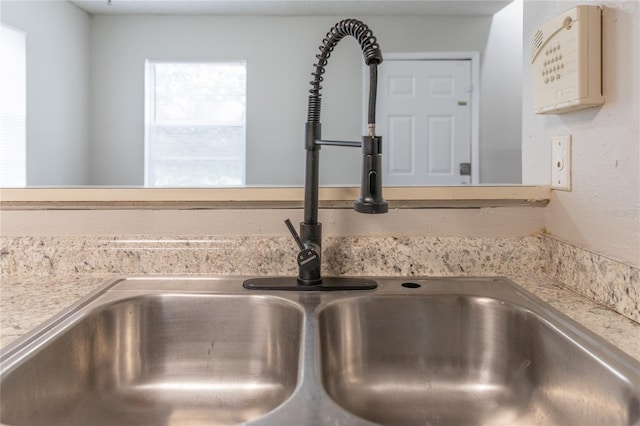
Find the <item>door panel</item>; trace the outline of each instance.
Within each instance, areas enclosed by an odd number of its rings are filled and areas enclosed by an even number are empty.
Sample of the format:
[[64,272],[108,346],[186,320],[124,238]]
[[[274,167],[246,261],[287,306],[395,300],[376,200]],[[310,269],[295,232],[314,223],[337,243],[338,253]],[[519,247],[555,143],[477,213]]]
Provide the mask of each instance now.
[[470,176],[460,174],[460,163],[471,163],[471,60],[387,60],[381,64],[379,71],[378,122],[378,133],[383,136],[384,146],[383,181],[385,185],[455,185],[472,183]]
[[453,155],[454,148],[453,131],[454,121],[451,116],[429,116],[427,119],[427,146],[428,144],[426,163],[427,161],[427,170],[429,175],[445,175],[449,176],[454,174]]
[[388,154],[389,172],[393,174],[409,174],[414,173],[414,164],[413,157],[414,149],[414,117],[406,115],[404,116],[388,116],[389,130],[389,135],[387,138],[390,148]]

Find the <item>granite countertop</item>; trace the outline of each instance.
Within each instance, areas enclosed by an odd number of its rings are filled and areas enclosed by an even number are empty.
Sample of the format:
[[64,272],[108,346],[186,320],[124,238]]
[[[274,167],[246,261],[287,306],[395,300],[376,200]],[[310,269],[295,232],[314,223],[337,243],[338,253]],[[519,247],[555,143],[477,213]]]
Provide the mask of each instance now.
[[116,276],[106,275],[99,275],[54,276],[48,277],[39,276],[27,277],[2,277],[0,288],[0,347],[4,347],[49,319],[53,316],[107,283]]
[[[4,346],[17,339],[56,314],[116,277],[113,273],[84,275],[41,277],[3,277],[0,296],[0,346]],[[640,324],[628,319],[612,310],[548,279],[530,276],[508,276],[515,282],[571,318],[591,330],[636,359],[640,361]]]

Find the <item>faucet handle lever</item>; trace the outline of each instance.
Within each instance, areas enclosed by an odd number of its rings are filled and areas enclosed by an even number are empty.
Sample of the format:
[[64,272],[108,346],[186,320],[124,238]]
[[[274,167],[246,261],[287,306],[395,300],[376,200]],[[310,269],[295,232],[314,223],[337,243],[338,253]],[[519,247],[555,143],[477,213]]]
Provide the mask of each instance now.
[[299,282],[309,285],[321,284],[322,280],[320,277],[320,260],[319,247],[312,244],[305,246],[301,240],[299,235],[289,219],[285,219],[285,223],[286,225],[300,249],[296,260],[300,269],[300,274],[311,274],[312,279],[308,279],[304,282],[300,281],[302,275],[298,278]]
[[305,247],[300,238],[298,233],[295,229],[290,220],[288,218],[284,221],[291,234],[292,235],[300,250],[305,250]]

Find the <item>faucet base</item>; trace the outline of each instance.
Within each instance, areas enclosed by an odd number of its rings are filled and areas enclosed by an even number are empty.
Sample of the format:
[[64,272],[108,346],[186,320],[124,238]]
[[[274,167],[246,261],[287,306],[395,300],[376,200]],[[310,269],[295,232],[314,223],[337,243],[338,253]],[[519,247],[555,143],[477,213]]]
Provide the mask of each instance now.
[[265,277],[263,278],[252,278],[248,279],[243,282],[243,287],[250,290],[266,290],[289,291],[329,291],[352,290],[370,290],[377,288],[377,283],[374,279],[363,278],[341,277],[323,277],[321,284],[315,285],[302,285],[298,283],[297,278],[293,277]]

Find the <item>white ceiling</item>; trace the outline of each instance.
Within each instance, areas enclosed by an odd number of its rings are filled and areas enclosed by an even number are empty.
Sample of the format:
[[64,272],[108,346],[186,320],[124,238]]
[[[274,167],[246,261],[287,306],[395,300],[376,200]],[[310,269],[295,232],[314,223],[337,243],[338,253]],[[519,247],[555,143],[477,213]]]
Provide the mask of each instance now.
[[327,0],[323,1],[313,0],[110,0],[74,0],[73,3],[92,14],[170,14],[193,15],[197,14],[228,15],[306,16],[310,15],[353,16],[405,15],[491,15],[508,5],[513,0]]

